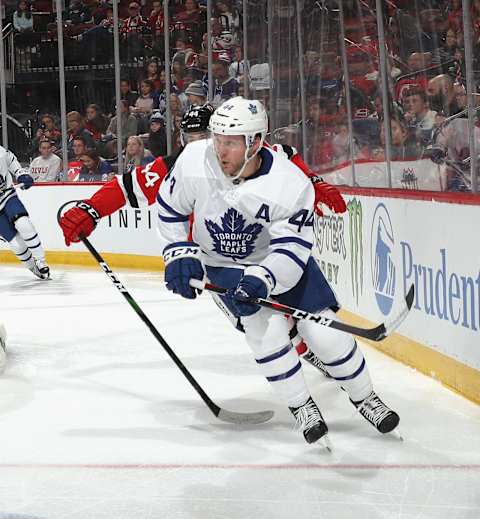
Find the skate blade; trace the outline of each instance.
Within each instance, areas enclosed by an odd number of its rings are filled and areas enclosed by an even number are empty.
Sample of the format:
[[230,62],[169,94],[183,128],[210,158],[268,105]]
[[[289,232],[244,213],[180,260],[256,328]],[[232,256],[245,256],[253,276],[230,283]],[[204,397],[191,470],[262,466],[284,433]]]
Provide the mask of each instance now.
[[400,441],[404,442],[404,439],[397,427],[396,429],[390,432],[390,434]]
[[329,453],[333,453],[333,446],[329,438],[328,433],[318,440],[318,444],[323,448],[329,452]]

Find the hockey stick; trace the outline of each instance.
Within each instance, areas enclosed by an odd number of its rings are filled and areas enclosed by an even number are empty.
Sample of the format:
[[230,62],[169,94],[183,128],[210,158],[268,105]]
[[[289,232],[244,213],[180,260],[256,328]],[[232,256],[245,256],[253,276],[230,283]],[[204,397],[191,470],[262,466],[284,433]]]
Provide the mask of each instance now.
[[[323,326],[329,327],[377,342],[383,340],[395,330],[404,320],[408,314],[413,303],[414,295],[414,285],[412,284],[405,298],[404,305],[402,309],[394,316],[373,328],[368,329],[355,326],[324,317],[320,315],[307,312],[277,302],[264,299],[255,299],[250,302],[268,308],[281,313],[290,315],[294,318],[301,320],[308,320],[313,321]],[[193,287],[200,290],[205,290],[221,294],[225,294],[227,289],[205,282],[199,280],[191,279],[189,284]]]
[[[111,269],[95,248],[86,237],[79,236],[82,242],[99,264],[103,270],[140,318],[147,326],[152,334],[162,346],[214,415],[219,419],[225,422],[236,424],[260,424],[268,421],[273,417],[274,412],[269,410],[249,413],[236,412],[230,411],[220,407],[214,403],[178,357],[150,320]],[[70,201],[61,206],[57,214],[57,221],[59,221],[63,209],[73,201]]]

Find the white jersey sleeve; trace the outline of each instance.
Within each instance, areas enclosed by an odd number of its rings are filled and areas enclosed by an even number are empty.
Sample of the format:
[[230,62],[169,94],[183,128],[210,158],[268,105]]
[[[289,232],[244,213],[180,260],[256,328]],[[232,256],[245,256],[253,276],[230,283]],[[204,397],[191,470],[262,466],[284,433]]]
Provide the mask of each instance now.
[[10,173],[15,179],[21,174],[25,172],[25,171],[20,164],[16,156],[9,150],[5,150],[4,160],[7,168]]
[[158,224],[158,229],[161,236],[169,244],[188,241],[189,231],[189,219],[193,211],[194,203],[194,198],[189,179],[186,174],[185,170],[185,166],[182,153],[176,162],[174,167],[165,178],[160,187],[157,199],[158,215],[159,219]]
[[10,151],[0,146],[0,211],[3,209],[9,199],[15,196],[14,179],[16,180],[19,175],[25,172],[14,154]]

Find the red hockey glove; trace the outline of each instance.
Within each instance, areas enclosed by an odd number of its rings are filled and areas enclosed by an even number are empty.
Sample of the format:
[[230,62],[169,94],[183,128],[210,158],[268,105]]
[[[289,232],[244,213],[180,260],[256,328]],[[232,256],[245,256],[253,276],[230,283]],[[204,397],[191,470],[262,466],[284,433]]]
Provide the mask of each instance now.
[[84,201],[79,201],[75,206],[64,213],[59,222],[59,224],[64,234],[66,246],[70,246],[71,243],[80,241],[80,236],[87,237],[91,234],[100,218],[100,215],[96,209],[88,203]]
[[319,203],[325,203],[330,209],[336,213],[341,213],[345,212],[347,208],[342,195],[336,187],[325,182],[318,177],[311,177],[312,182],[315,190],[315,196],[314,209],[317,215],[324,216]]

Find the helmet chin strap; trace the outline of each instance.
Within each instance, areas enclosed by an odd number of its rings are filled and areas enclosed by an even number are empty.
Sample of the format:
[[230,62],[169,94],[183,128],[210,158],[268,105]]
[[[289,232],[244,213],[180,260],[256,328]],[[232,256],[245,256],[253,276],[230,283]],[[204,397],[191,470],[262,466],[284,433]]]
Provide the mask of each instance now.
[[244,158],[244,162],[242,166],[239,170],[234,176],[230,176],[226,175],[228,179],[232,182],[239,180],[245,169],[249,161],[253,159],[258,153],[263,145],[263,141],[262,140],[256,152],[250,157],[248,157],[248,154],[254,144],[250,145],[251,146],[248,145],[247,136],[245,136],[245,140],[247,145],[245,152]]
[[256,153],[250,157],[248,157],[248,154],[251,148],[247,148],[245,152],[244,161],[244,162],[242,166],[237,173],[233,176],[227,176],[228,179],[233,182],[239,179],[243,173],[249,161],[253,159],[256,155]]

